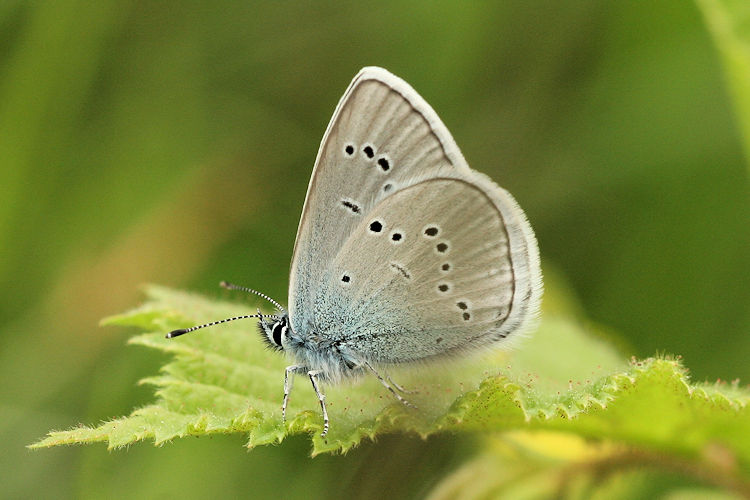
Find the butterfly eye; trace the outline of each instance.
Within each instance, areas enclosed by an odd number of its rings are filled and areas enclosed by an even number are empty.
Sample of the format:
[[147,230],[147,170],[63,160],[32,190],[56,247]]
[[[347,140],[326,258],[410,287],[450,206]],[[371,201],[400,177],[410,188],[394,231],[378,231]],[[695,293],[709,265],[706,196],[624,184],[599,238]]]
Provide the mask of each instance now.
[[277,346],[281,346],[282,333],[285,333],[286,326],[281,320],[274,325],[272,332],[272,340]]

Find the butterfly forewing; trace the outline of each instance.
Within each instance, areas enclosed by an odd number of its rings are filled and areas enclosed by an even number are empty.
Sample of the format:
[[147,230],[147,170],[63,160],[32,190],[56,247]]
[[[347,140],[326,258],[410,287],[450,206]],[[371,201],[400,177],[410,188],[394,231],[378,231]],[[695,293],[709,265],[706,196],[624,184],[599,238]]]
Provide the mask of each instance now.
[[433,110],[407,83],[379,68],[365,68],[354,80],[340,102],[323,139],[309,187],[297,236],[290,276],[290,316],[294,330],[299,331],[314,328],[316,318],[312,313],[313,300],[326,269],[321,263],[331,262],[354,229],[378,202],[403,188],[415,178],[429,178],[445,173],[470,171],[450,135]]

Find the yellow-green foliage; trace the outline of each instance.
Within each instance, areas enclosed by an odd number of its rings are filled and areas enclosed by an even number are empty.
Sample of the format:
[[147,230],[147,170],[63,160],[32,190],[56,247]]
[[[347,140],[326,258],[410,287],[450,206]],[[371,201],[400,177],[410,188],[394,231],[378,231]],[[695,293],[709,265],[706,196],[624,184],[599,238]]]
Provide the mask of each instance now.
[[441,432],[497,433],[510,431],[528,434],[533,448],[542,435],[544,455],[565,453],[573,436],[595,439],[597,443],[606,443],[617,457],[629,449],[627,457],[650,457],[662,455],[673,461],[700,464],[718,454],[728,464],[722,475],[750,477],[750,391],[735,384],[692,384],[680,360],[665,358],[625,361],[604,340],[567,318],[564,312],[548,311],[537,334],[519,350],[392,374],[417,393],[409,396],[420,409],[410,409],[394,401],[371,376],[358,383],[326,388],[332,427],[326,439],[319,438],[322,423],[316,399],[310,389],[300,382],[294,393],[287,424],[281,423],[280,404],[285,358],[265,348],[252,323],[236,322],[176,339],[164,339],[164,332],[199,322],[247,313],[247,306],[212,301],[193,295],[153,286],[147,289],[149,300],[139,309],[105,320],[106,324],[135,326],[149,332],[131,338],[131,343],[165,351],[172,357],[158,375],[141,381],[156,388],[157,402],[97,427],[78,427],[68,431],[54,432],[33,447],[103,441],[112,449],[149,438],[158,445],[182,436],[216,433],[245,433],[250,447],[279,442],[289,435],[306,433],[312,436],[313,454],[346,451],[364,439],[372,439],[382,433],[413,432],[424,436]]

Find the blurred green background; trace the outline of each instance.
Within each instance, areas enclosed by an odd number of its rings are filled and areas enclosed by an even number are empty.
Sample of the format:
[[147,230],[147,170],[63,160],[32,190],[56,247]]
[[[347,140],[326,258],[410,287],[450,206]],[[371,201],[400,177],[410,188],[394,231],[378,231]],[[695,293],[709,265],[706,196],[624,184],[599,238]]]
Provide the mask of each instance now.
[[539,238],[544,269],[563,274],[589,317],[617,334],[628,353],[642,357],[660,353],[681,354],[695,380],[750,378],[750,204],[747,162],[720,60],[697,6],[683,0],[615,3],[594,0],[473,2],[125,2],[113,1],[0,2],[0,369],[1,497],[161,497],[200,498],[210,495],[303,498],[341,495],[396,498],[422,495],[473,452],[472,438],[391,436],[363,445],[346,456],[308,457],[309,443],[301,437],[247,453],[241,436],[181,440],[159,449],[146,444],[110,453],[102,446],[30,451],[24,448],[49,431],[120,416],[152,399],[151,388],[135,386],[139,378],[156,373],[163,356],[124,344],[130,332],[96,326],[100,318],[138,305],[141,284],[151,282],[232,298],[216,288],[222,278],[251,286],[286,302],[288,268],[298,220],[318,144],[340,95],[362,65],[382,65],[411,83],[443,118],[470,164],[511,191],[526,211]]

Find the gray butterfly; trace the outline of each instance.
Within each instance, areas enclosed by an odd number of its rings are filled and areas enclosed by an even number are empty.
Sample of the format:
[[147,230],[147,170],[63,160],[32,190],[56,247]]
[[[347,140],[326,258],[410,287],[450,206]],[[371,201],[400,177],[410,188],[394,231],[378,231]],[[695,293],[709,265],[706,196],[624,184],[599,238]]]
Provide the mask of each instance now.
[[[278,309],[277,315],[246,315],[257,318],[265,340],[274,348],[288,352],[295,363],[286,368],[282,412],[284,419],[294,374],[307,374],[320,401],[324,422],[323,437],[329,430],[329,421],[320,382],[333,383],[363,372],[371,372],[401,401],[408,404],[398,392],[404,390],[379,372],[390,366],[458,356],[488,348],[507,345],[532,325],[538,313],[542,292],[542,281],[536,240],[526,217],[511,195],[484,175],[470,169],[449,132],[432,108],[405,82],[382,68],[368,67],[359,72],[339,102],[323,138],[308,189],[296,239],[290,274],[289,310],[256,291],[224,283],[227,288],[244,289],[269,299]],[[171,337],[225,321],[169,332]]]

